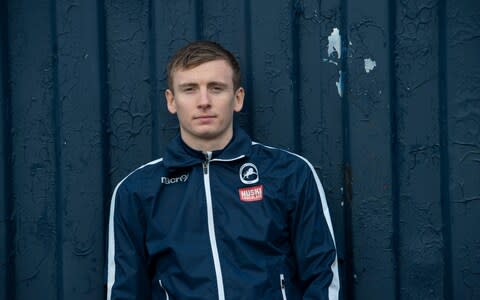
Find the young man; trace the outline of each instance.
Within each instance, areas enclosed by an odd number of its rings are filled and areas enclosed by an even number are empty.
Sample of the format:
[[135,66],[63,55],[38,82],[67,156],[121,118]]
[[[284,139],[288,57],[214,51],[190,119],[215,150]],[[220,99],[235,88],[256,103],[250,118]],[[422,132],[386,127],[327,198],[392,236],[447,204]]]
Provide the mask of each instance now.
[[241,110],[245,93],[240,84],[239,64],[233,55],[215,42],[202,41],[192,43],[179,50],[172,58],[168,66],[168,88],[165,93],[168,110],[178,116],[181,134],[170,143],[163,158],[151,162],[135,170],[118,184],[112,196],[109,227],[108,270],[108,299],[249,299],[337,299],[339,288],[337,261],[332,227],[323,188],[311,164],[300,156],[253,142],[242,130],[233,126],[233,113]]

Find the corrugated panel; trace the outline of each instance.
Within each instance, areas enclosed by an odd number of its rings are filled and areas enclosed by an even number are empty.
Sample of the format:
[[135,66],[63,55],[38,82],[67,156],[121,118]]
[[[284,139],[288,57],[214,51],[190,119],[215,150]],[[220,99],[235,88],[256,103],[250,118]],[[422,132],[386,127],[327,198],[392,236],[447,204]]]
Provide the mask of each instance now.
[[[9,130],[11,127],[10,108],[11,110],[8,88],[8,67],[6,47],[0,46],[0,117],[2,121],[0,124],[0,195],[1,199],[0,208],[0,235],[1,239],[0,244],[0,299],[7,299],[12,298],[7,287],[13,284],[12,275],[14,268],[11,257],[13,245],[12,240],[14,233],[11,218],[12,207],[10,181],[11,173],[10,165],[11,141],[9,134]],[[0,45],[5,45],[8,39],[7,36],[6,6],[3,0],[0,4]]]
[[480,60],[478,55],[480,47],[479,29],[480,11],[480,1],[461,0],[459,1],[449,1],[444,4],[442,26],[443,31],[441,53],[442,73],[440,82],[441,90],[441,129],[443,134],[441,139],[442,167],[442,201],[446,223],[443,229],[447,237],[446,241],[447,255],[450,264],[445,277],[454,296],[460,299],[474,299],[480,297],[480,239],[478,228],[478,219],[480,208],[480,148]]
[[[395,107],[397,120],[396,159],[398,184],[397,196],[399,203],[397,207],[399,244],[398,252],[400,297],[408,298],[449,299],[449,294],[445,293],[449,283],[443,281],[448,263],[443,250],[445,243],[441,225],[448,226],[448,220],[442,219],[441,184],[441,161],[445,159],[442,155],[440,145],[441,134],[439,125],[441,120],[440,107],[442,103],[438,74],[442,74],[440,63],[441,37],[444,33],[440,25],[442,19],[440,7],[443,3],[437,2],[419,4],[406,2],[398,5],[396,27],[396,100]],[[411,28],[417,28],[413,33]]]
[[479,36],[480,2],[468,0],[351,1],[347,0],[193,1],[133,1],[9,0],[0,3],[0,144],[0,192],[2,199],[0,210],[0,299],[30,299],[40,295],[47,299],[104,299],[103,274],[105,246],[105,227],[111,191],[116,183],[137,166],[162,155],[168,141],[178,132],[177,120],[167,112],[162,94],[166,86],[165,64],[172,53],[190,40],[207,39],[218,40],[240,58],[247,104],[236,120],[258,141],[295,151],[307,157],[314,165],[325,187],[332,215],[339,252],[344,299],[476,299],[480,297],[480,242],[477,227],[480,210],[480,85]]
[[58,156],[56,151],[57,135],[56,117],[57,97],[56,64],[54,59],[56,54],[55,33],[51,25],[54,17],[50,1],[40,1],[28,3],[24,1],[11,1],[8,5],[8,56],[11,97],[11,112],[12,122],[10,130],[12,143],[11,152],[12,159],[11,186],[12,191],[11,198],[6,201],[13,201],[11,215],[15,230],[13,245],[13,286],[7,286],[16,299],[26,299],[34,297],[40,293],[49,299],[57,299],[56,288],[62,288],[61,279],[58,275],[61,259],[57,251],[61,242],[61,230],[57,221],[59,214],[56,206],[62,201],[58,198],[60,185],[57,181]]
[[[346,52],[344,73],[347,78],[344,95],[348,124],[345,128],[348,132],[349,145],[345,149],[348,153],[351,170],[352,193],[351,210],[352,249],[355,285],[354,295],[359,299],[394,299],[396,295],[395,258],[395,247],[393,238],[395,227],[394,211],[395,207],[394,182],[392,143],[392,118],[393,110],[392,103],[391,76],[395,76],[391,67],[393,41],[389,37],[393,34],[390,21],[392,5],[389,1],[349,1],[346,5],[346,16],[343,34],[347,31],[348,52]],[[378,285],[382,287],[374,289],[370,288]]]

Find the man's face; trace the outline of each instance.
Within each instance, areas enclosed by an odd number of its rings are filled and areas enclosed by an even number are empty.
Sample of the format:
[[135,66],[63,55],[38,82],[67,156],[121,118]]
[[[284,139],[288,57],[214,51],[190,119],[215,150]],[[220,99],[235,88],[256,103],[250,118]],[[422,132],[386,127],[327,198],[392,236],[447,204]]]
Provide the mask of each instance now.
[[188,146],[201,150],[214,150],[222,148],[229,142],[233,133],[233,113],[241,110],[244,98],[244,91],[241,87],[235,91],[233,85],[233,70],[225,60],[214,60],[190,69],[176,69],[172,76],[172,90],[167,89],[165,93],[169,112],[178,116],[182,138]]

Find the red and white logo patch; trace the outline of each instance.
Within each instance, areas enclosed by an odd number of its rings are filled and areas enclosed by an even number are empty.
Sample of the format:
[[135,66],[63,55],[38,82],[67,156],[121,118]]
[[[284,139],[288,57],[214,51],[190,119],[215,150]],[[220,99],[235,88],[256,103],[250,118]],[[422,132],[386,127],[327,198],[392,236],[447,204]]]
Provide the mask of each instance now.
[[245,202],[248,202],[259,201],[263,199],[263,185],[259,185],[257,186],[247,187],[239,189],[239,195],[241,200]]

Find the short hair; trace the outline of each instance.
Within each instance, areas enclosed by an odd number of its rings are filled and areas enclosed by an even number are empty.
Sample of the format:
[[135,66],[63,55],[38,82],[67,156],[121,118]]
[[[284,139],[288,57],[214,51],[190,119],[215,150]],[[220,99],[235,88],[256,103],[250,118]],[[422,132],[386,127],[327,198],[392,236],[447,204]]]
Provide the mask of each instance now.
[[167,79],[169,88],[173,91],[173,73],[178,69],[185,69],[187,70],[198,66],[204,63],[216,60],[224,60],[229,64],[233,71],[233,85],[235,92],[240,86],[241,76],[239,63],[233,54],[216,42],[204,40],[205,41],[196,41],[188,44],[176,51],[172,57],[171,57],[167,66]]

